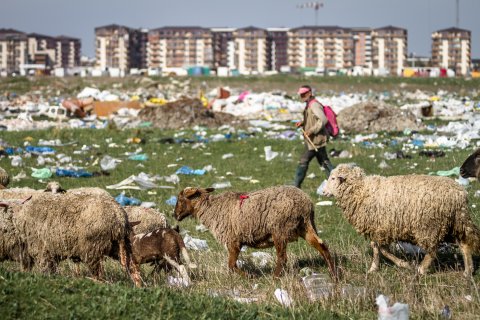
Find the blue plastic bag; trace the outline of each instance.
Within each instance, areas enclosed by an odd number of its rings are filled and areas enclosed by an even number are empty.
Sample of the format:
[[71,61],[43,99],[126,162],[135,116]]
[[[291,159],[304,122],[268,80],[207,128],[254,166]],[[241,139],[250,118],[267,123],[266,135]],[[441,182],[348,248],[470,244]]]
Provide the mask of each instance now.
[[137,206],[141,204],[142,202],[142,201],[136,198],[124,196],[126,195],[122,192],[121,194],[116,197],[115,198],[116,202],[120,204],[122,206]]
[[171,196],[167,201],[166,199],[166,204],[173,206],[175,206],[177,202],[177,197],[173,196]]
[[207,170],[199,169],[193,169],[188,166],[181,166],[176,172],[176,174],[193,175],[204,175],[206,171]]
[[94,175],[84,170],[79,170],[77,171],[73,170],[61,169],[57,168],[56,171],[56,175],[59,177],[73,177],[77,178],[84,177],[91,177]]

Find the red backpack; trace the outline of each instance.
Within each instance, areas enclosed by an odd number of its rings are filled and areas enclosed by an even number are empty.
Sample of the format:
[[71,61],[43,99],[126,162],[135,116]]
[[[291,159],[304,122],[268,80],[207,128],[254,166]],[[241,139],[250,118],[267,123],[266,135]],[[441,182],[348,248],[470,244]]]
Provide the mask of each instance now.
[[[336,137],[339,133],[339,129],[336,117],[338,116],[336,114],[331,107],[326,105],[322,105],[323,107],[323,111],[328,121],[326,125],[326,129],[329,135],[333,137]],[[311,105],[309,104],[315,101],[318,102],[315,98],[308,103],[308,107]]]

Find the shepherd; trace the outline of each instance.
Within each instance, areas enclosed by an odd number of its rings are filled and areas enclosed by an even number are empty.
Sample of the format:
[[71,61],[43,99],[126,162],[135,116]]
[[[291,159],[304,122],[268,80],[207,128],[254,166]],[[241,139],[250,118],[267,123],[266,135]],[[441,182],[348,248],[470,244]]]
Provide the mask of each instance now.
[[305,139],[305,151],[300,160],[296,170],[294,184],[296,187],[301,188],[301,185],[306,175],[310,161],[315,157],[320,165],[325,169],[328,178],[331,172],[334,168],[327,155],[326,146],[328,139],[328,132],[326,127],[328,123],[328,120],[323,110],[323,105],[313,96],[312,88],[308,85],[303,85],[298,89],[298,93],[302,102],[305,102],[305,108],[303,112],[303,121],[298,121],[295,125],[301,129]]

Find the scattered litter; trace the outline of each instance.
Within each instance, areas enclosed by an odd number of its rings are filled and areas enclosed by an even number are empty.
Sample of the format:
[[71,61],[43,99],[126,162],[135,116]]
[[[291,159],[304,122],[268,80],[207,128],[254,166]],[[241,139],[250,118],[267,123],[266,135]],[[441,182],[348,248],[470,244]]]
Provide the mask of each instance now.
[[282,289],[277,288],[274,293],[274,294],[276,298],[282,305],[286,307],[290,307],[292,305],[293,301],[290,297],[287,291]]
[[250,257],[252,261],[256,266],[261,268],[265,267],[273,262],[273,258],[271,254],[266,252],[261,252],[257,251],[251,253]]
[[13,156],[11,159],[11,164],[14,168],[15,167],[23,166],[23,159],[19,156]]
[[327,180],[324,180],[317,189],[317,191],[316,191],[319,196],[323,196],[324,194],[324,190],[327,183]]
[[128,159],[136,161],[144,161],[148,160],[148,156],[145,154],[136,154],[129,156]]
[[13,177],[12,180],[17,182],[27,177],[26,173],[22,170],[22,171]]
[[312,301],[316,301],[325,299],[329,297],[333,294],[335,286],[329,282],[330,280],[329,276],[325,274],[318,274],[314,273],[302,278],[303,283],[306,289],[308,297]]
[[234,157],[235,156],[231,153],[227,153],[229,154],[224,154],[222,157],[222,159],[226,159]]
[[396,244],[395,242],[395,247],[397,250],[410,255],[417,256],[421,254],[426,254],[425,250],[420,247],[417,246],[407,242],[399,241]]
[[202,169],[195,169],[195,170],[187,166],[181,166],[176,172],[177,176],[178,174],[191,175],[204,175],[206,172],[206,170]]
[[206,240],[204,240],[193,238],[189,235],[188,234],[183,238],[186,248],[187,246],[187,249],[198,251],[204,251],[209,249],[208,245]]
[[151,208],[156,207],[156,203],[154,202],[143,202],[139,205],[142,207],[147,208]]
[[265,159],[266,161],[270,161],[277,157],[279,153],[277,152],[272,151],[271,146],[266,146],[264,147],[265,155]]
[[321,202],[317,202],[316,205],[319,206],[332,206],[333,204],[333,202],[331,201],[319,201]]
[[313,172],[311,173],[308,175],[307,174],[307,178],[312,179],[314,179],[316,177],[314,173]]
[[386,169],[390,168],[390,165],[387,164],[385,160],[381,160],[383,161],[377,166],[381,169]]
[[116,202],[120,204],[122,206],[139,206],[142,202],[141,200],[131,197],[127,197],[124,192],[123,192],[116,197],[115,198]]
[[440,313],[440,317],[443,319],[452,319],[452,314],[450,309],[448,305],[445,305],[443,309],[442,309]]
[[167,201],[166,199],[166,204],[173,206],[175,206],[177,202],[177,197],[175,196],[171,196]]
[[122,162],[121,160],[110,157],[112,156],[106,155],[105,155],[100,162],[100,166],[102,170],[106,171],[110,171],[115,169],[117,166],[117,164]]
[[393,306],[389,307],[388,304],[388,298],[383,295],[379,295],[376,299],[376,303],[379,307],[378,312],[378,320],[409,320],[409,309],[408,305],[396,302]]
[[91,177],[94,175],[93,174],[82,169],[78,170],[74,170],[64,169],[57,168],[55,172],[56,176],[61,177],[72,177],[76,178],[87,177]]
[[182,277],[174,277],[169,275],[168,277],[167,275],[167,283],[169,286],[176,287],[185,288],[190,286],[190,280]]
[[442,171],[442,170],[434,172],[429,173],[429,175],[435,174],[435,175],[448,177],[449,176],[459,176],[460,174],[460,167],[455,167],[450,170],[448,170]]
[[218,182],[213,184],[212,187],[216,189],[230,188],[232,186],[230,182],[229,181],[225,181],[223,182]]
[[126,189],[141,190],[145,190],[154,188],[173,189],[173,186],[160,186],[154,183],[154,180],[147,174],[142,172],[137,175],[133,175],[114,185],[105,186],[108,189],[120,189],[118,190]]
[[40,169],[32,168],[33,172],[32,172],[31,176],[38,179],[46,179],[50,178],[53,174],[49,168],[44,168]]
[[436,158],[443,157],[445,156],[445,152],[441,150],[423,150],[419,152],[420,157],[421,156],[424,156],[430,158]]

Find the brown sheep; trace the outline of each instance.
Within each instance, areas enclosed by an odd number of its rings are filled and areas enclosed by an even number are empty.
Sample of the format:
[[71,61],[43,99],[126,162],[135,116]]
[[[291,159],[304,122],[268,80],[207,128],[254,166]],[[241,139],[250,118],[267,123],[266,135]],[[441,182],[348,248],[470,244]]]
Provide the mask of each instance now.
[[[180,254],[189,268],[196,267],[191,262],[183,240],[179,233],[175,230],[170,228],[159,228],[148,233],[136,234],[132,232],[130,234],[130,240],[132,244],[132,262],[138,265],[146,263],[154,263],[158,266],[167,270],[171,267],[175,268],[184,279],[189,283],[189,276],[181,262]],[[130,222],[131,227],[136,225],[140,222]]]
[[478,179],[480,182],[480,149],[478,149],[466,159],[462,165],[460,169],[460,173],[463,178],[474,177]]
[[333,260],[326,244],[318,237],[314,223],[314,206],[307,194],[294,186],[279,186],[248,193],[225,192],[218,195],[210,195],[214,188],[186,188],[179,193],[174,213],[176,219],[180,221],[191,215],[200,220],[212,233],[216,239],[226,247],[229,253],[228,264],[230,270],[243,274],[236,265],[240,250],[243,245],[255,248],[266,248],[276,246],[277,260],[274,274],[277,278],[283,270],[287,260],[286,249],[288,242],[296,241],[300,237],[304,238],[309,244],[319,251],[327,264],[332,278],[336,280],[336,273]]

